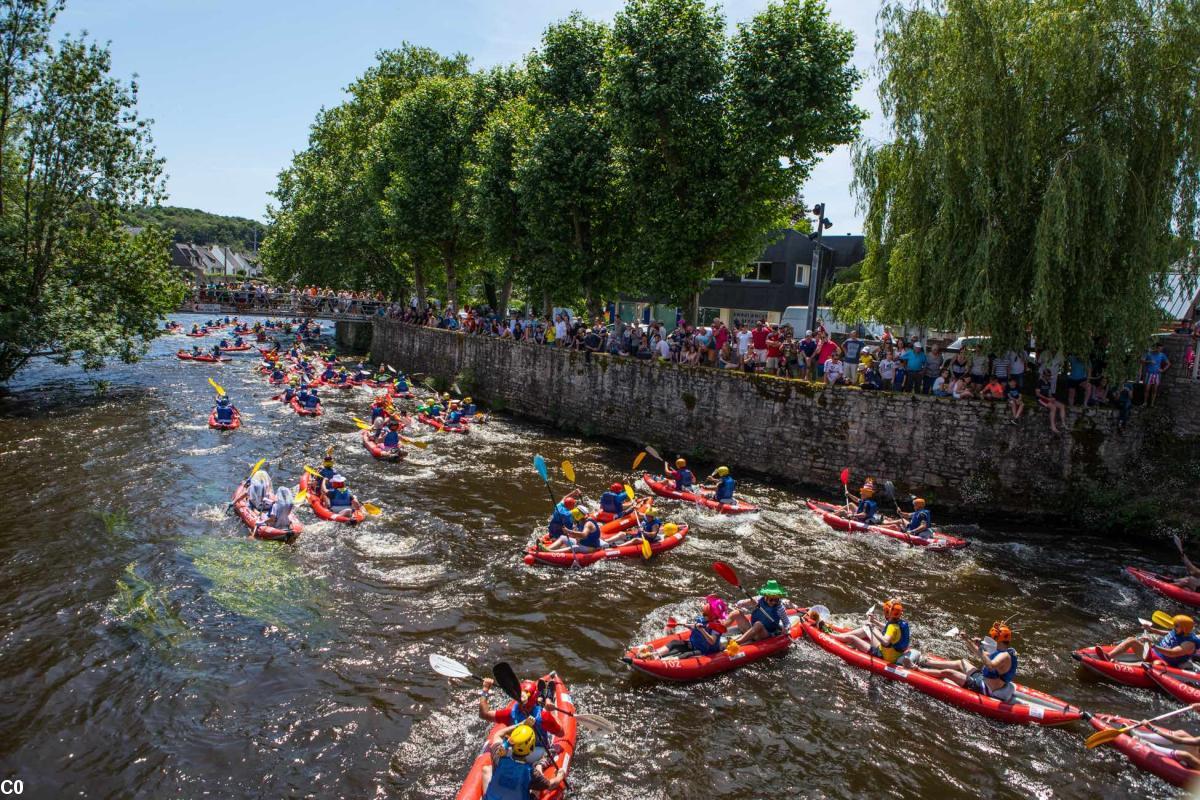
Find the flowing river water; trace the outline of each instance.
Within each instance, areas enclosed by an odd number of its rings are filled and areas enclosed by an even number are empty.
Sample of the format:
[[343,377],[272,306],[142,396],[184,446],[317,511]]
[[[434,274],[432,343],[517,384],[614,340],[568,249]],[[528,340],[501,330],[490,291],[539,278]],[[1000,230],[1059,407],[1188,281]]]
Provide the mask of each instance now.
[[[963,654],[938,632],[954,626],[982,635],[993,618],[1014,615],[1023,681],[1085,708],[1139,717],[1176,707],[1165,695],[1102,683],[1076,671],[1070,649],[1128,635],[1153,608],[1176,609],[1121,577],[1122,564],[1160,566],[1173,560],[1165,548],[1090,537],[1086,531],[952,524],[973,546],[956,553],[933,555],[888,539],[837,534],[806,514],[800,493],[744,478],[738,488],[763,513],[726,519],[666,500],[658,507],[693,527],[684,545],[651,561],[606,562],[578,571],[523,565],[520,552],[549,515],[548,493],[530,465],[533,453],[573,461],[580,485],[593,498],[630,468],[633,448],[570,436],[503,416],[465,436],[442,435],[398,465],[377,462],[363,449],[349,414],[363,415],[371,397],[366,388],[326,399],[326,416],[303,420],[280,405],[245,355],[222,367],[181,362],[172,353],[190,338],[163,337],[144,362],[106,369],[107,392],[93,392],[92,375],[43,363],[20,374],[0,406],[0,472],[5,475],[0,580],[0,777],[22,779],[26,797],[453,798],[488,728],[477,716],[478,684],[450,683],[429,669],[428,655],[443,653],[483,671],[505,659],[526,677],[557,669],[581,711],[602,714],[618,724],[615,736],[580,735],[569,798],[1012,797],[1170,796],[1170,786],[1136,769],[1111,748],[1085,751],[1086,723],[1063,729],[1005,726],[851,667],[807,642],[796,642],[786,654],[695,685],[666,684],[633,674],[618,661],[626,646],[660,635],[668,615],[681,616],[708,592],[737,597],[710,569],[715,558],[733,563],[748,582],[776,577],[799,603],[824,603],[842,623],[856,622],[875,601],[900,595],[924,651]],[[226,505],[251,464],[265,455],[277,484],[291,482],[331,444],[357,495],[383,507],[384,515],[354,529],[318,521],[303,507],[304,534],[294,546],[253,541]],[[208,430],[211,375],[227,388],[244,415],[240,431]]]

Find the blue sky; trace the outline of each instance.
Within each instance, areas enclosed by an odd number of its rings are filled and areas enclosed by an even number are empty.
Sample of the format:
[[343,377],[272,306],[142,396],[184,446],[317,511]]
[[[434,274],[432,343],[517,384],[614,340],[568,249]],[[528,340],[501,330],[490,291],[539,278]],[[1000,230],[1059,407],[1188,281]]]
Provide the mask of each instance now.
[[[595,19],[610,20],[623,4],[617,0],[525,0],[519,4],[477,0],[446,0],[440,3],[351,0],[276,2],[270,0],[70,0],[58,23],[59,33],[87,31],[92,38],[111,42],[115,75],[138,75],[140,113],[155,120],[154,137],[160,154],[167,159],[169,204],[261,219],[277,174],[305,144],[309,126],[319,108],[339,103],[345,87],[371,64],[375,52],[408,41],[446,52],[462,51],[481,67],[516,61],[535,48],[546,25],[576,9]],[[816,170],[804,193],[809,203],[824,200],[836,233],[861,233],[861,222],[848,190],[852,168],[844,148],[829,156]],[[858,34],[856,62],[864,70],[872,64],[877,0],[832,0],[833,17]],[[868,77],[857,102],[873,114],[863,130],[874,139],[881,133],[874,78]],[[722,5],[730,25],[750,17],[765,5],[765,0],[733,0]]]

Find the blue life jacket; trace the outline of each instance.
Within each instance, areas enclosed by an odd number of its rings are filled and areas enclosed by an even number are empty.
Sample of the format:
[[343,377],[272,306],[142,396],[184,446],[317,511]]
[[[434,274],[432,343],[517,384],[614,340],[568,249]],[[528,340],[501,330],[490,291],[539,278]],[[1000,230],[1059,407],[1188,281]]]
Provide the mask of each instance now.
[[549,533],[554,537],[561,536],[565,531],[573,526],[573,515],[562,503],[558,503],[551,517],[548,525]]
[[461,417],[460,412],[456,411],[451,411],[448,416],[449,423],[457,423]]
[[1177,635],[1175,631],[1171,630],[1161,638],[1155,648],[1170,648],[1177,647],[1188,641],[1192,642],[1196,648],[1192,655],[1169,657],[1164,655],[1160,652],[1156,652],[1157,657],[1170,666],[1177,667],[1183,666],[1195,655],[1200,655],[1200,639],[1193,633],[1181,636]]
[[409,390],[408,386],[405,380],[401,379],[397,379],[395,383],[395,387],[397,392],[402,393],[407,393]]
[[327,496],[327,503],[329,507],[348,507],[352,505],[352,495],[348,489],[333,489],[331,488]]
[[468,416],[474,416],[477,412],[477,405],[472,403],[466,407],[465,412]]
[[886,645],[889,649],[893,649],[902,653],[908,649],[910,640],[910,630],[908,621],[901,619],[899,620],[885,622],[884,630],[886,631],[887,626],[894,624],[899,627],[901,634],[900,639],[894,644],[890,645]]
[[588,547],[594,549],[600,549],[603,545],[600,529],[598,525],[593,525],[591,532],[586,536],[579,540],[578,544],[584,547]]
[[646,538],[651,541],[655,541],[659,539],[661,520],[648,516],[644,516],[641,523],[640,529],[645,532]]
[[692,472],[685,468],[675,470],[675,487],[677,491],[685,491],[691,488],[694,481],[694,477]]
[[321,374],[322,380],[328,381],[332,380],[337,374],[333,369],[328,368]]
[[769,635],[781,634],[786,616],[786,612],[782,604],[773,608],[767,604],[761,596],[757,602],[757,606],[751,617],[751,622],[761,622]]
[[527,719],[531,720],[539,742],[548,742],[548,735],[544,728],[542,721],[542,717],[544,709],[542,705],[538,704],[534,706],[533,710],[529,713],[524,712],[517,701],[512,701],[509,709],[509,713],[511,724],[516,725]]
[[856,511],[858,515],[862,515],[865,521],[869,523],[873,521],[877,512],[877,504],[873,499],[863,498],[858,503]]
[[232,404],[227,406],[216,406],[216,417],[217,421],[227,423],[233,421],[234,416]]
[[728,475],[721,479],[716,488],[715,493],[715,498],[718,502],[729,503],[733,500],[736,483],[732,477]]
[[928,528],[932,527],[931,515],[928,509],[921,509],[914,512],[911,517],[907,528],[910,532],[916,530],[923,522]]
[[281,380],[285,377],[285,373],[277,368],[272,371],[271,376],[274,380]]
[[296,395],[295,389],[291,386],[285,387],[284,396],[284,401],[290,402],[290,400]]
[[394,430],[388,430],[383,437],[383,446],[389,448],[395,448],[399,446],[400,440],[399,432]]
[[534,765],[515,760],[511,755],[505,754],[494,766],[491,779],[482,800],[529,800]]
[[305,407],[309,409],[314,409],[319,405],[320,399],[318,395],[314,393],[311,393],[305,398],[304,403]]
[[614,514],[618,514],[622,513],[623,502],[626,498],[625,494],[620,494],[611,491],[607,491],[602,494],[599,502],[601,512],[602,511]]
[[377,418],[386,415],[386,410],[382,406],[374,405],[371,408],[371,417],[372,421]]
[[1007,652],[1010,657],[1010,665],[1008,670],[1004,674],[999,673],[990,666],[985,666],[981,672],[983,677],[987,679],[994,679],[998,678],[1004,681],[1006,684],[1011,683],[1017,671],[1017,657],[1015,651],[1011,647],[997,652]]
[[718,634],[706,621],[703,617],[697,617],[697,628],[703,627],[709,634],[713,635],[716,640],[711,645],[708,641],[698,629],[693,629],[689,638],[689,645],[692,650],[703,655],[711,655],[720,651],[721,647]]

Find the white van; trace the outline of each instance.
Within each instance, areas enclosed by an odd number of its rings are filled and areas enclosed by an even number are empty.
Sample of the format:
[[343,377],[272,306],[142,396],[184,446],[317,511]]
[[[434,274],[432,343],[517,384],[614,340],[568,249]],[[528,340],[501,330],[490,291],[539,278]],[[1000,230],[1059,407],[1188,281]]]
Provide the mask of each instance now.
[[[783,312],[780,319],[780,325],[790,325],[797,336],[803,336],[807,328],[808,312],[808,306],[789,306]],[[835,320],[832,307],[820,305],[817,309],[817,318],[829,334],[848,335],[854,326]],[[868,339],[878,339],[882,337],[884,330],[884,326],[873,322],[860,323],[858,327],[861,335]]]

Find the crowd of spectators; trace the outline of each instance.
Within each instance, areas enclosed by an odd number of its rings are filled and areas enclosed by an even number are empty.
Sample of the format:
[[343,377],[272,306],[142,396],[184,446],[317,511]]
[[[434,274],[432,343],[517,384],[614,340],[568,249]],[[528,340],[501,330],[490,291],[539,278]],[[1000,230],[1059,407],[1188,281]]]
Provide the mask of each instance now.
[[386,314],[391,305],[381,292],[357,292],[314,286],[283,288],[273,287],[260,282],[248,280],[240,284],[228,284],[210,283],[197,286],[193,292],[193,302],[200,304],[222,304],[235,306],[240,312],[262,311],[299,313],[321,313],[374,316]]

